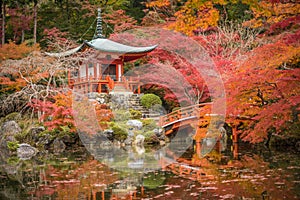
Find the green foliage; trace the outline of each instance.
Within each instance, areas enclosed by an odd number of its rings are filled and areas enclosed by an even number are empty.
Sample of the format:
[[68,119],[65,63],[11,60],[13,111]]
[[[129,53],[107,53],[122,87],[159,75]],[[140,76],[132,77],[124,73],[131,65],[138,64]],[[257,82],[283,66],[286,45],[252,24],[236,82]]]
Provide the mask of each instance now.
[[142,112],[137,110],[131,109],[129,110],[131,117],[131,119],[141,119],[142,117]]
[[112,128],[112,129],[114,132],[114,138],[119,141],[124,141],[127,137],[127,130],[124,128],[115,124]]
[[114,119],[114,121],[120,122],[121,121],[125,121],[129,120],[131,115],[129,111],[125,110],[115,110],[117,111],[113,111]]
[[147,143],[153,143],[157,142],[157,138],[154,132],[152,131],[146,131],[148,132],[143,132],[142,134],[145,138],[144,142]]
[[7,146],[10,151],[16,151],[19,146],[19,144],[16,140],[16,142],[10,141],[8,143],[7,141]]
[[11,156],[13,157],[9,157],[7,160],[7,162],[9,165],[16,166],[19,162],[19,158],[16,156]]
[[142,119],[143,126],[143,130],[146,132],[152,130],[159,127],[157,126],[156,122],[152,119],[144,119],[143,121]]
[[174,107],[172,110],[172,112],[182,109],[179,107]]
[[158,98],[160,97],[154,94],[146,94],[142,96],[141,99],[141,104],[145,107],[149,109],[150,108],[153,106],[159,104],[157,105],[162,105],[162,102],[160,98]]
[[21,117],[20,113],[16,112],[12,112],[14,113],[11,113],[0,119],[0,123],[4,123],[5,122],[15,120],[13,121],[18,121]]

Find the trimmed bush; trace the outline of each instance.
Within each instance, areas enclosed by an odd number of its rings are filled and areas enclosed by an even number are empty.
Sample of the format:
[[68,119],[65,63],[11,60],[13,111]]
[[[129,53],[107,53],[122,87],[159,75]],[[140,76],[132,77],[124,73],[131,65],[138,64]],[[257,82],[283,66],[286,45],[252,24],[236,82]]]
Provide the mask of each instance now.
[[131,119],[141,119],[142,117],[142,112],[137,110],[131,109],[129,110],[131,117]]
[[146,94],[142,96],[141,99],[141,104],[148,109],[155,105],[162,105],[162,101],[161,101],[160,97],[154,94]]

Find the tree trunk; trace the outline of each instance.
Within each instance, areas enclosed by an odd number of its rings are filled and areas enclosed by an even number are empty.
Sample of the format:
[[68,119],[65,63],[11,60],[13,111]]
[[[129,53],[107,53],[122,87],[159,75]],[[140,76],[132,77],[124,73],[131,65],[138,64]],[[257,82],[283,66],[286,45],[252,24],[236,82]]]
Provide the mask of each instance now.
[[4,0],[2,2],[2,28],[1,33],[2,31],[2,37],[1,44],[4,45],[5,43],[5,30],[6,22],[5,24],[6,20],[6,11],[5,4]]
[[34,44],[36,44],[37,40],[37,1],[34,1],[34,5],[33,10],[34,18],[33,16],[34,20],[34,27],[33,36]]

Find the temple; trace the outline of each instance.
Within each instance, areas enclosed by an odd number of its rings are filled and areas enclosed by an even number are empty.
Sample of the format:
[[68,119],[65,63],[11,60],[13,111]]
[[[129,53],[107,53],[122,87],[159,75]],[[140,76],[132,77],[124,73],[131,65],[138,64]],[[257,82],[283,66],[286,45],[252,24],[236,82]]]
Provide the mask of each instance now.
[[89,47],[97,52],[95,56],[86,63],[82,63],[77,70],[68,72],[68,83],[70,88],[82,91],[84,93],[96,92],[101,93],[107,93],[116,92],[118,88],[124,88],[128,91],[140,93],[140,84],[138,80],[127,79],[124,75],[124,62],[132,61],[142,57],[155,49],[157,45],[146,47],[137,47],[121,44],[105,38],[103,34],[102,27],[101,9],[98,9],[96,33],[91,41],[86,41],[76,48],[60,53],[45,53],[48,55],[54,57],[63,57],[70,56],[78,52],[87,50]]

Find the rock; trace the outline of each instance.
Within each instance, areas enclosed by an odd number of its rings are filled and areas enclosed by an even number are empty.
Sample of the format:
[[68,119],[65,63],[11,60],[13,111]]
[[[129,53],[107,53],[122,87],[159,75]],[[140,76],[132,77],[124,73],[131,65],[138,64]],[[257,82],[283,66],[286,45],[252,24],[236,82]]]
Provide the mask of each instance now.
[[131,126],[139,130],[141,130],[143,126],[143,123],[141,121],[137,120],[129,120],[126,124],[129,126]]
[[124,142],[126,146],[127,145],[132,145],[133,141],[134,141],[133,137],[127,137]]
[[45,128],[42,126],[38,127],[34,127],[30,129],[29,133],[33,135],[37,135],[42,132],[45,131]]
[[145,138],[144,136],[139,134],[140,135],[137,135],[134,143],[139,146],[143,146]]
[[1,154],[3,154],[3,156],[9,156],[10,154],[10,152],[7,146],[7,143],[10,142],[16,142],[15,135],[21,132],[21,129],[18,124],[14,121],[8,121],[4,123],[3,124],[0,130],[0,132],[1,137],[0,138],[0,142]]
[[45,128],[42,126],[38,127],[34,127],[29,130],[29,132],[28,132],[30,137],[36,142],[38,142],[40,140],[40,136],[39,134],[44,131],[45,131]]
[[79,137],[69,135],[65,135],[60,139],[66,144],[75,144],[78,138]]
[[34,156],[36,155],[37,151],[37,149],[28,144],[24,143],[23,143],[21,144],[20,144],[17,150],[17,156],[22,160],[26,160],[30,159]]
[[3,124],[1,128],[1,132],[2,134],[5,133],[17,134],[17,133],[21,132],[21,129],[18,124],[14,121],[8,121],[4,123]]
[[66,147],[66,146],[62,140],[58,138],[56,138],[53,143],[53,149],[54,153],[60,153],[64,151]]
[[111,149],[113,147],[113,143],[110,141],[104,141],[99,144],[101,145],[99,145],[102,150],[104,149],[108,150],[106,149]]
[[46,134],[40,137],[39,138],[37,144],[38,145],[49,145],[53,140],[51,135],[50,134]]
[[111,141],[115,140],[114,139],[114,131],[110,129],[106,130],[104,130],[103,133],[106,138]]
[[159,128],[155,128],[153,131],[157,137],[159,137],[163,135],[164,131],[163,129]]

